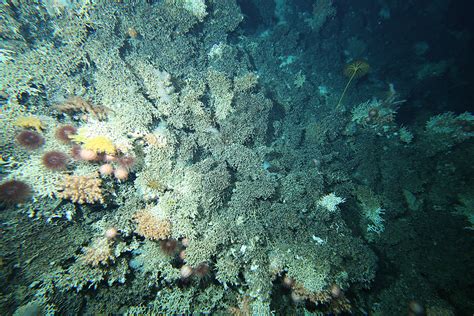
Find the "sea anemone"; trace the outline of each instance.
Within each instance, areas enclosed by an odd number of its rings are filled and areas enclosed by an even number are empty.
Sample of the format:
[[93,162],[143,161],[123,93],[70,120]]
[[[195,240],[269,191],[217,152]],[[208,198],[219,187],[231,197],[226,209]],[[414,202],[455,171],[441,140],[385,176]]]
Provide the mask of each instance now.
[[79,155],[82,160],[91,161],[96,160],[98,157],[97,153],[95,151],[87,149],[81,149]]
[[209,276],[210,268],[208,264],[204,262],[202,263],[200,263],[194,270],[194,275],[196,275],[199,279],[204,280],[208,278]]
[[160,240],[160,247],[163,252],[167,255],[170,256],[174,255],[177,249],[178,245],[178,244],[177,240],[173,239],[167,239],[163,240]]
[[190,266],[186,265],[185,265],[180,268],[180,274],[182,279],[186,279],[192,276],[193,270]]
[[38,133],[33,131],[27,130],[25,130],[21,132],[16,136],[16,141],[22,146],[29,150],[33,150],[38,148],[42,146],[44,143],[44,138]]
[[112,175],[114,170],[112,165],[110,164],[104,164],[99,167],[99,173],[103,176],[108,176]]
[[51,170],[57,171],[58,170],[65,170],[67,166],[69,158],[66,154],[58,151],[51,151],[46,153],[45,153],[42,158],[43,165],[47,168]]
[[13,204],[22,202],[26,200],[30,197],[31,191],[30,186],[22,181],[14,180],[10,180],[0,185],[0,202],[8,204]]
[[128,173],[127,169],[126,169],[122,167],[118,167],[114,172],[114,175],[117,180],[125,181],[128,177]]
[[120,166],[128,170],[130,170],[133,166],[135,163],[135,158],[132,156],[123,156],[118,159],[118,162]]
[[107,239],[112,240],[116,238],[119,234],[118,230],[114,227],[111,227],[107,229],[104,234]]
[[66,144],[71,142],[70,135],[75,135],[77,132],[77,128],[71,125],[64,125],[56,130],[55,135],[56,138],[62,142]]
[[71,155],[73,159],[77,160],[81,160],[82,159],[80,155],[81,151],[81,147],[78,145],[73,145],[71,149],[70,154]]

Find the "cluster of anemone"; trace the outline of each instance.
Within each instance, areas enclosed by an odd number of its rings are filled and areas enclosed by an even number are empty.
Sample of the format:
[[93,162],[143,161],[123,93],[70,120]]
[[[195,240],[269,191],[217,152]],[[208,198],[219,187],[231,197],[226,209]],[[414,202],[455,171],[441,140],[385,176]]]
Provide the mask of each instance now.
[[[87,161],[100,164],[98,171],[103,177],[112,176],[120,181],[124,181],[128,179],[130,171],[135,163],[135,159],[133,156],[117,153],[114,145],[108,138],[101,136],[86,139],[82,146],[72,143],[81,138],[76,127],[72,125],[67,124],[59,127],[55,130],[54,136],[60,143],[71,145],[71,149],[69,154],[56,150],[48,151],[44,152],[41,158],[42,165],[47,169],[53,171],[65,171],[73,160]],[[18,203],[27,200],[31,194],[31,190],[29,185],[21,181],[13,180],[1,184],[0,189],[0,203]],[[43,127],[32,130],[30,125],[17,125],[24,128],[18,132],[15,138],[16,143],[21,147],[27,150],[33,151],[43,147],[45,140],[41,133]],[[78,198],[79,203],[85,202]],[[101,201],[102,197],[96,199]],[[94,198],[91,202],[95,202]]]
[[[45,142],[44,138],[40,133],[44,126],[35,121],[32,123],[30,118],[28,121],[24,120],[19,122],[17,126],[25,128],[15,136],[17,144],[27,150],[36,150],[43,146]],[[29,199],[31,195],[31,188],[27,183],[17,180],[9,180],[0,185],[0,202],[7,204],[14,204],[23,202]],[[66,170],[69,162],[69,156],[63,152],[57,151],[49,151],[44,153],[41,160],[44,167],[50,170],[57,171]],[[63,142],[69,139],[68,135],[75,133],[75,127],[68,125],[59,128],[56,132],[56,137]],[[35,131],[29,129],[34,127]]]
[[99,168],[99,172],[103,177],[112,176],[120,181],[124,181],[128,179],[129,173],[135,163],[135,158],[132,156],[119,153],[110,139],[104,136],[86,137],[80,131],[79,134],[75,134],[67,135],[67,138],[77,143],[82,143],[82,145],[74,145],[71,150],[71,156],[76,160],[87,161],[93,163],[102,163]]
[[[105,155],[103,158],[104,163],[99,168],[99,173],[103,176],[114,176],[118,181],[123,181],[127,179],[130,171],[135,163],[135,158],[131,156],[124,156],[118,157],[109,155]],[[118,166],[114,166],[115,163]]]
[[[21,146],[28,150],[35,150],[41,147],[45,143],[44,137],[37,132],[31,130],[25,129],[17,134],[16,139],[17,143]],[[42,162],[44,166],[48,169],[56,171],[65,170],[69,161],[69,157],[64,153],[57,151],[50,151],[45,153],[42,157]],[[76,131],[75,127],[70,125],[66,125],[59,128],[58,129],[55,134],[57,139],[65,143],[69,142],[70,140],[69,136],[74,134]]]

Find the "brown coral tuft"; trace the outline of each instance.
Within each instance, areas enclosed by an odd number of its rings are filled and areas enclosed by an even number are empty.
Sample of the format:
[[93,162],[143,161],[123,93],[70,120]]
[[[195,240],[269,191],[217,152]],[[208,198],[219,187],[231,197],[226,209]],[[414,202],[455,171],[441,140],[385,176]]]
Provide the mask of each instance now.
[[103,106],[94,106],[89,102],[78,96],[73,96],[66,99],[63,103],[55,105],[55,108],[60,112],[64,113],[77,112],[81,112],[93,115],[100,120],[106,119],[106,115],[111,110]]

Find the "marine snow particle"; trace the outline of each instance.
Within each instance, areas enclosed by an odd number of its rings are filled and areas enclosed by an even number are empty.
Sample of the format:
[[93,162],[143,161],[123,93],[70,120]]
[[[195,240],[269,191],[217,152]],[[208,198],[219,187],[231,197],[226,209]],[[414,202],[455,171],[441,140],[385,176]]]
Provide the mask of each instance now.
[[332,297],[337,298],[341,296],[342,292],[341,288],[336,284],[333,284],[330,289],[330,290]]
[[409,310],[409,315],[418,316],[425,315],[425,310],[424,308],[419,302],[415,301],[411,301],[409,304],[408,308]]
[[189,245],[189,239],[185,237],[185,238],[182,239],[181,242],[184,247],[188,247]]
[[379,113],[379,112],[377,108],[373,108],[371,109],[370,109],[368,113],[370,118],[374,118],[378,117]]
[[51,151],[45,153],[42,158],[42,162],[45,167],[51,170],[57,171],[61,170],[65,170],[67,167],[68,162],[69,158],[66,154],[58,151]]
[[0,185],[0,202],[8,204],[14,204],[18,203],[23,202],[29,198],[31,194],[31,189],[29,185],[21,181],[15,180],[9,180]]
[[137,38],[139,34],[137,30],[135,28],[131,27],[129,28],[128,28],[127,32],[129,37],[132,38]]
[[33,131],[25,130],[21,132],[16,136],[16,141],[22,146],[29,150],[33,150],[38,148],[42,146],[44,143],[44,138],[38,133]]

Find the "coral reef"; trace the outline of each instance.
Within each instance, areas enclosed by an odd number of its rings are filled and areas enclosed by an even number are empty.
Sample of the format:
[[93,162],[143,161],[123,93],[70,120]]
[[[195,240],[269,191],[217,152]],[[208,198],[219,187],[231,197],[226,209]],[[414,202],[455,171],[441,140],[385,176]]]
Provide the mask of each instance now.
[[[408,121],[409,114],[419,110],[405,85],[396,93],[388,71],[381,73],[382,62],[371,55],[372,72],[365,58],[374,45],[360,33],[356,38],[348,29],[368,22],[334,1],[188,0],[135,1],[50,0],[46,1],[9,1],[1,4],[0,111],[0,194],[2,225],[0,229],[0,280],[9,286],[0,302],[1,314],[36,314],[54,310],[58,314],[207,314],[263,315],[368,313],[378,299],[406,285],[393,282],[387,292],[368,293],[379,267],[385,274],[387,267],[376,260],[397,258],[393,245],[406,241],[402,236],[426,233],[412,228],[425,221],[422,215],[450,207],[450,201],[458,201],[453,218],[472,229],[472,170],[464,158],[472,154],[473,114],[429,111]],[[423,289],[428,289],[418,266],[402,271]],[[442,299],[433,287],[420,299]],[[418,73],[418,82],[432,79],[425,69]],[[340,38],[333,37],[337,27],[342,29]],[[342,42],[351,46],[339,54]],[[443,63],[438,68],[445,72],[450,63]],[[252,25],[259,19],[268,24]],[[371,31],[383,26],[370,24]]]

